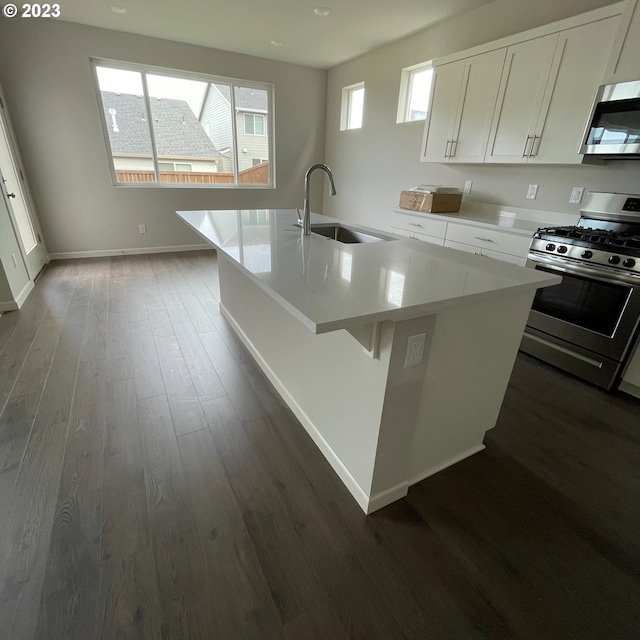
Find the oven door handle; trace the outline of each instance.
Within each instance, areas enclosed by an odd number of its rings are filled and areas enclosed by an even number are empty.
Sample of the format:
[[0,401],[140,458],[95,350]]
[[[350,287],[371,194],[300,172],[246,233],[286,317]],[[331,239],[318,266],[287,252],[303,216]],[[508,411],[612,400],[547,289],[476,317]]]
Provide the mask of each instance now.
[[607,270],[606,273],[598,269],[586,266],[577,266],[563,258],[557,257],[553,259],[547,259],[538,255],[529,253],[527,261],[534,265],[539,264],[553,271],[591,278],[591,279],[610,284],[618,284],[633,288],[640,288],[640,278],[636,279],[632,276],[626,276]]

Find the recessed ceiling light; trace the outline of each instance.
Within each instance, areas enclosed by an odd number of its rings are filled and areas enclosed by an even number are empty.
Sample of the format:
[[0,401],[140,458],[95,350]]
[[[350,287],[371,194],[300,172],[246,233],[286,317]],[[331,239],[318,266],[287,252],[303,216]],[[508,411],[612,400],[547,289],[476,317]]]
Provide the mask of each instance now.
[[270,43],[272,46],[277,47],[282,47],[283,45],[283,41],[271,40]]
[[319,16],[324,17],[328,16],[331,12],[329,8],[325,7],[318,7],[314,9],[314,13]]
[[110,7],[112,11],[113,12],[119,14],[126,14],[128,11],[128,9],[124,7],[116,5],[111,5]]

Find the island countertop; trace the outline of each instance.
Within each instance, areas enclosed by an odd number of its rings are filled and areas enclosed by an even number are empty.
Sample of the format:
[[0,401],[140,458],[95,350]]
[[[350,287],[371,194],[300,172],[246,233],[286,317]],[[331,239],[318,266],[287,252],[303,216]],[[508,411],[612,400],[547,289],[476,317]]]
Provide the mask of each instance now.
[[[304,237],[296,223],[298,215],[296,209],[264,209],[260,210],[221,210],[177,211],[178,215],[206,241],[238,266],[249,278],[313,332],[317,334],[388,320],[400,321],[427,315],[477,299],[495,297],[557,284],[561,281],[560,277],[540,271],[520,267],[488,258],[405,238],[362,244],[345,244],[314,234]],[[311,213],[311,223],[350,225],[333,218]]]

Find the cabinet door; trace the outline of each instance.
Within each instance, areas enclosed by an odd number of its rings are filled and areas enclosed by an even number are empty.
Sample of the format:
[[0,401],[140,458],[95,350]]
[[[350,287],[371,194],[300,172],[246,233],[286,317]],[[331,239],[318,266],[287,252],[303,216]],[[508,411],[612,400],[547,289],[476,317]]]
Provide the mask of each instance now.
[[620,18],[619,29],[615,38],[604,78],[600,84],[612,84],[620,82],[635,81],[640,78],[640,0],[627,0]]
[[511,163],[526,162],[533,143],[534,130],[543,101],[559,34],[550,35],[521,43],[508,48],[486,157],[485,162],[506,162]]
[[422,149],[421,161],[428,162],[448,162],[453,130],[464,70],[464,59],[434,68],[433,91],[428,120],[425,125]]
[[582,138],[596,93],[602,79],[619,17],[615,16],[603,20],[573,28],[560,33],[556,53],[542,106],[534,132],[535,142],[532,146],[528,162],[533,163],[582,163],[582,156],[579,152]]
[[506,49],[503,48],[466,59],[458,110],[450,148],[450,162],[483,162],[486,151],[506,54]]

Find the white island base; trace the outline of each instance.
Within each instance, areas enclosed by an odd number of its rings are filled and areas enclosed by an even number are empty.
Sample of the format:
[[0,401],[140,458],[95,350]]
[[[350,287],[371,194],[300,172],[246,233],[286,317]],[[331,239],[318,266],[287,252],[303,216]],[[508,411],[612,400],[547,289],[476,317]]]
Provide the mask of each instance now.
[[[455,305],[432,314],[406,320],[387,320],[351,329],[315,334],[256,284],[222,250],[218,254],[222,312],[367,515],[406,495],[411,485],[483,449],[484,434],[495,425],[533,299],[535,288]],[[426,333],[426,341],[422,363],[414,367],[404,368],[408,337]]]

